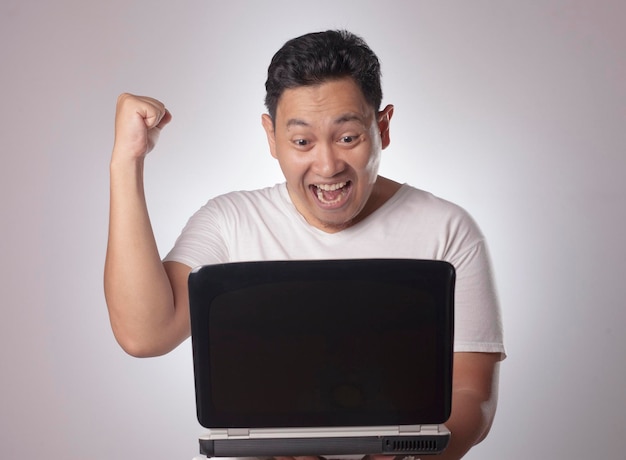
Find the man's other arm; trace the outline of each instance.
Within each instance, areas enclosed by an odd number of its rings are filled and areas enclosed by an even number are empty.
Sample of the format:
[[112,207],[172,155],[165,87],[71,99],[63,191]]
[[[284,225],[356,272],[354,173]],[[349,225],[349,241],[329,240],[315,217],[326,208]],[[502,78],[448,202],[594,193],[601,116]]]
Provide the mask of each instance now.
[[112,328],[117,341],[128,354],[141,357],[165,354],[189,336],[189,320],[187,290],[187,276],[191,268],[177,263],[162,264],[149,218],[144,192],[143,175],[145,155],[154,147],[161,129],[170,121],[171,116],[163,104],[155,99],[127,94],[121,94],[117,102],[115,125],[115,139],[110,166],[110,203],[109,232],[104,274],[104,288]]
[[462,458],[472,447],[482,441],[487,435],[492,425],[496,410],[498,394],[499,364],[500,356],[494,353],[476,353],[456,352],[454,356],[452,400],[452,409],[450,419],[445,423],[452,433],[448,448],[437,458],[444,460],[454,460]]

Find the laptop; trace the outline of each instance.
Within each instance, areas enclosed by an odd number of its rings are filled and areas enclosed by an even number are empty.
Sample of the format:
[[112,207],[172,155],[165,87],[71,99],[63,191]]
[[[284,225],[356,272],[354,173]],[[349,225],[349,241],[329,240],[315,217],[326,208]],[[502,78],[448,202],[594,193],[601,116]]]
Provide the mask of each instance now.
[[210,457],[261,457],[309,455],[343,457],[373,454],[403,455],[436,454],[445,450],[451,434],[444,424],[451,412],[455,268],[444,261],[401,259],[354,259],[240,262],[204,266],[194,269],[189,277],[190,314],[197,414],[199,423],[209,431],[199,439],[201,454]]

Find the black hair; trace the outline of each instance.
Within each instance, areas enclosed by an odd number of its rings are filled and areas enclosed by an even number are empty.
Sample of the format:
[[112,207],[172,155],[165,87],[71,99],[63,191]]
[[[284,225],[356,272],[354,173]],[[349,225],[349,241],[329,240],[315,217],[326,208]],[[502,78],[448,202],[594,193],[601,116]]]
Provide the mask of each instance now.
[[285,90],[296,87],[318,85],[327,81],[350,76],[360,88],[366,100],[375,110],[379,111],[382,100],[381,73],[379,60],[363,39],[352,33],[344,30],[327,30],[329,31],[311,33],[289,40],[274,56],[268,69],[265,104],[270,116],[274,120],[279,99]]

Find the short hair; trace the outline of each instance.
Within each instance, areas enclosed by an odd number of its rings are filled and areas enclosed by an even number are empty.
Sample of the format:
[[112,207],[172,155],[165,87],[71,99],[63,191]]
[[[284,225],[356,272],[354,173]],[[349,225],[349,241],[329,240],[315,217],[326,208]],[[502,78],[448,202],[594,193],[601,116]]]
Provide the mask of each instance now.
[[274,121],[279,99],[286,89],[304,86],[315,86],[330,80],[351,77],[360,88],[366,100],[375,110],[379,111],[382,100],[381,73],[379,60],[363,39],[353,33],[343,30],[327,30],[329,31],[311,33],[287,41],[273,57],[268,69],[265,104],[270,116]]

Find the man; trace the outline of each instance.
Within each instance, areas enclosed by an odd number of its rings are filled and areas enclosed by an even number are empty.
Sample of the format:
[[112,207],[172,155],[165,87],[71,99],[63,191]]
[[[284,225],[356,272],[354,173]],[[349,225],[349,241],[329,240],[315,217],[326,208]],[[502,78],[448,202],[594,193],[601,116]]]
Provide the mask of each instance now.
[[113,331],[121,346],[132,356],[152,356],[167,353],[190,335],[187,289],[187,278],[192,266],[240,260],[396,257],[448,260],[457,269],[455,324],[455,347],[452,414],[447,424],[453,435],[442,459],[458,459],[488,434],[494,415],[497,397],[498,363],[504,356],[500,319],[484,238],[470,217],[459,207],[419,190],[377,175],[382,150],[390,144],[389,128],[394,106],[381,107],[380,65],[375,55],[361,39],[343,30],[309,34],[287,42],[274,57],[268,71],[266,103],[269,112],[261,117],[272,156],[278,161],[287,183],[251,192],[236,192],[212,199],[192,217],[163,263],[160,259],[147,211],[142,182],[144,156],[154,147],[161,129],[172,119],[164,105],[155,99],[124,94],[118,98],[115,126],[115,140],[111,162],[111,192],[109,242],[105,270],[105,291]]

